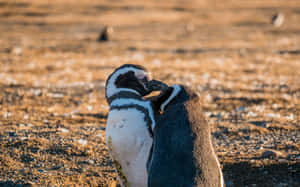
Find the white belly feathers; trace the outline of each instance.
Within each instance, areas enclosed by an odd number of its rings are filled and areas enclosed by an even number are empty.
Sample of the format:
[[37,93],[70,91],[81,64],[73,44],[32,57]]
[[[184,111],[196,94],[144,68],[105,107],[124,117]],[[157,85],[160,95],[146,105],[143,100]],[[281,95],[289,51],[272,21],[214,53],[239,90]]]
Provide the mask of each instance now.
[[147,177],[146,164],[152,143],[152,138],[150,135],[146,119],[146,114],[142,111],[133,106],[137,105],[146,109],[149,110],[148,115],[152,115],[152,109],[149,103],[145,101],[141,101],[133,99],[117,99],[110,104],[111,109],[109,113],[108,118],[106,130],[106,141],[109,148],[109,151],[112,157],[120,166],[120,171],[117,171],[119,176],[122,182],[122,186],[126,185],[133,187],[142,187],[146,186]]

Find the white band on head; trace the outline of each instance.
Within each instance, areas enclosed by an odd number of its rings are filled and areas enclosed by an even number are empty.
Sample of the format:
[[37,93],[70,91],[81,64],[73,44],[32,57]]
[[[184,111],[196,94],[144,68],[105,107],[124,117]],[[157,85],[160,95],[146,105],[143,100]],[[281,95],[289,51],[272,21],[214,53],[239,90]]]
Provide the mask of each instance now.
[[181,90],[182,89],[180,85],[171,85],[173,86],[169,86],[173,88],[173,89],[172,93],[166,101],[162,103],[161,107],[160,108],[163,113],[164,109],[170,102],[172,100],[178,95]]
[[132,70],[137,78],[142,77],[144,77],[143,78],[147,76],[147,72],[146,72],[143,70],[132,67],[124,67],[126,68],[122,68],[113,73],[107,82],[106,89],[106,94],[107,98],[108,98],[117,93],[121,91],[126,91],[133,92],[140,95],[138,92],[133,89],[127,88],[118,88],[115,86],[115,82],[119,75],[124,74]]

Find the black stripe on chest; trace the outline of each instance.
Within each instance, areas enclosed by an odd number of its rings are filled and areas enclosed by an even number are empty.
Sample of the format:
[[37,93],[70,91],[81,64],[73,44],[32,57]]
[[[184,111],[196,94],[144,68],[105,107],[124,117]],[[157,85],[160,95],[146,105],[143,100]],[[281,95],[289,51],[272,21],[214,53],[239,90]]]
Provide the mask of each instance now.
[[153,138],[152,123],[152,121],[150,117],[150,113],[148,109],[142,106],[135,104],[124,104],[126,105],[118,106],[112,106],[111,105],[110,110],[116,110],[131,109],[133,108],[145,114],[144,120],[146,121],[147,125],[148,131],[151,137]]
[[111,96],[112,97],[107,98],[108,103],[110,104],[116,99],[124,99],[128,98],[129,99],[133,99],[141,101],[143,101],[142,97],[139,95],[133,92],[126,91],[122,91],[118,93]]

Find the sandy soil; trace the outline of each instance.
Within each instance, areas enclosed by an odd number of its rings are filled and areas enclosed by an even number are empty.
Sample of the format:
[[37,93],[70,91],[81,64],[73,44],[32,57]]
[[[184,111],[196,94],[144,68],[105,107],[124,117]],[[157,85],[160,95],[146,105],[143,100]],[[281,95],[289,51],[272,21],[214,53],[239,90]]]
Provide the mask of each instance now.
[[[212,127],[215,148],[222,165],[227,186],[293,186],[300,186],[300,31],[300,4],[298,0],[288,0],[284,1],[270,0],[190,1],[157,1],[153,0],[145,2],[135,0],[93,1],[57,0],[49,1],[27,0],[0,0],[0,185],[57,186],[108,186],[117,179],[104,142],[106,120],[108,109],[104,96],[104,82],[112,70],[123,63],[135,63],[144,65],[152,71],[154,78],[162,80],[170,84],[178,83],[191,86],[198,91],[203,101],[203,109]],[[98,37],[106,24],[114,29],[108,42],[97,42]],[[278,12],[282,13],[285,19],[280,27],[273,26],[270,19]]]

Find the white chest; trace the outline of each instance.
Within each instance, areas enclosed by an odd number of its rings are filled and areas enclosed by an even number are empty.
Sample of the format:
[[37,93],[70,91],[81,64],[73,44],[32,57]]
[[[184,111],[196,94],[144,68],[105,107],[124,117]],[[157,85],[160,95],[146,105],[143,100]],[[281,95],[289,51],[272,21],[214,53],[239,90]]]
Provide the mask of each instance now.
[[141,111],[134,108],[129,108],[125,109],[119,109],[121,110],[114,109],[109,112],[106,130],[106,141],[109,148],[110,153],[114,160],[120,164],[122,168],[122,173],[125,175],[130,186],[134,186],[141,187],[146,186],[147,174],[146,168],[146,164],[152,143],[152,139],[150,135],[148,130],[147,123],[145,120],[145,114]]

